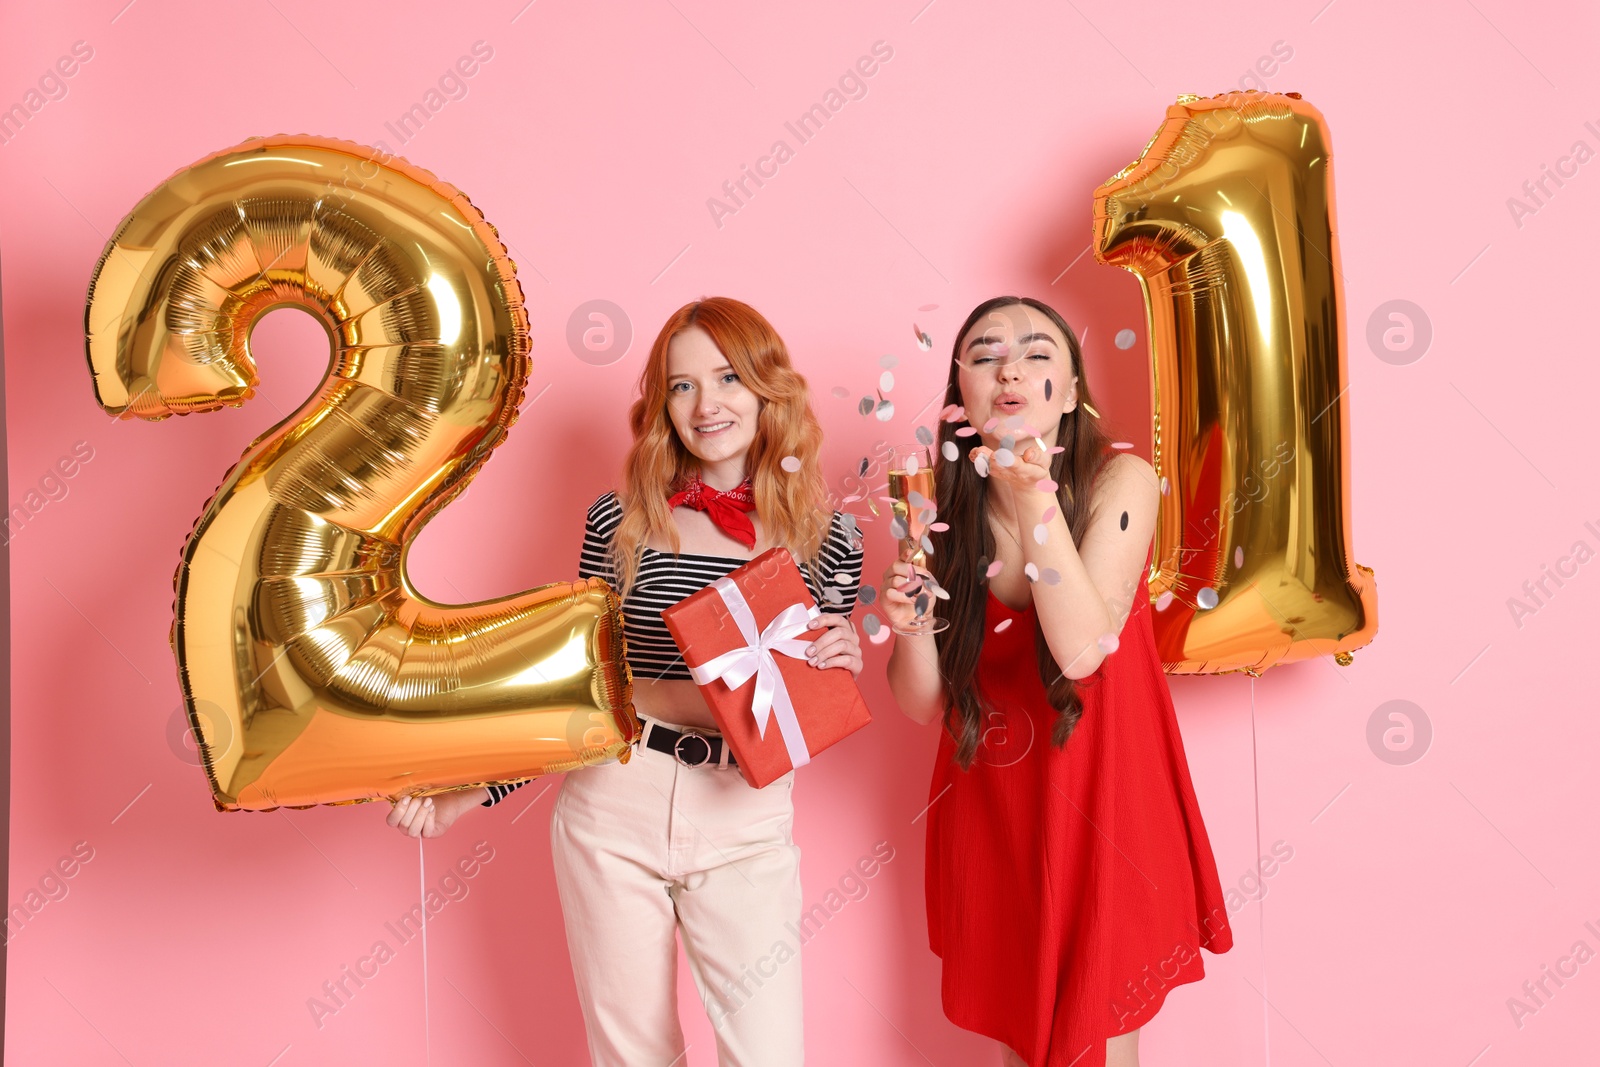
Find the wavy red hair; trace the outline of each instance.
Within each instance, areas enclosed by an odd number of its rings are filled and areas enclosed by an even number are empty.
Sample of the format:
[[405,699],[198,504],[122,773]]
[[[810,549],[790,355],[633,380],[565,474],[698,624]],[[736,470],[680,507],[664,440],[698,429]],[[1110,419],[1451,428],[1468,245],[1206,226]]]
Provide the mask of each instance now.
[[[624,597],[636,575],[641,553],[647,541],[659,535],[677,554],[680,542],[666,499],[699,468],[699,461],[679,439],[667,412],[667,352],[673,337],[695,327],[707,333],[743,383],[763,401],[746,465],[752,479],[757,512],[767,544],[787,547],[797,560],[815,571],[817,551],[827,535],[832,516],[820,467],[821,427],[809,405],[807,380],[794,370],[785,344],[767,320],[749,305],[728,297],[710,297],[687,304],[672,314],[656,338],[639,379],[639,397],[631,407],[629,419],[634,440],[624,463],[623,517],[612,542],[613,567]],[[800,461],[799,471],[784,471],[781,460],[792,456]]]

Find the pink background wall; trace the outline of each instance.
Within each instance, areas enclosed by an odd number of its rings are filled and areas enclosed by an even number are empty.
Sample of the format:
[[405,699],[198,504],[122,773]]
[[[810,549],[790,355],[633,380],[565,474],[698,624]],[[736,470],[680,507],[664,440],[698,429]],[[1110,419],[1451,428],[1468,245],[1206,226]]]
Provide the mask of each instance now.
[[[1533,1064],[1590,1056],[1600,1009],[1600,962],[1588,962],[1519,1026],[1506,1002],[1581,941],[1600,949],[1600,866],[1594,849],[1596,700],[1587,687],[1600,561],[1589,561],[1519,626],[1506,602],[1581,541],[1600,551],[1592,343],[1574,343],[1576,311],[1594,304],[1593,235],[1600,161],[1577,166],[1537,211],[1515,219],[1506,202],[1581,141],[1600,151],[1593,5],[1475,3],[1109,4],[815,3],[784,8],[697,0],[666,3],[218,4],[112,0],[90,5],[9,5],[0,24],[0,106],[18,102],[80,40],[93,54],[0,150],[11,505],[82,440],[94,454],[13,537],[14,777],[9,905],[17,905],[78,841],[93,855],[9,943],[7,1064],[415,1064],[432,1063],[581,1064],[584,1044],[546,845],[551,792],[534,785],[425,846],[429,883],[484,840],[494,856],[430,925],[426,1001],[421,945],[409,944],[319,1029],[306,1002],[379,939],[418,894],[418,846],[383,825],[383,806],[222,816],[212,810],[202,774],[169,746],[179,696],[168,636],[174,563],[200,506],[246,443],[306,396],[326,357],[310,318],[276,313],[257,332],[264,389],[245,409],[151,425],[111,423],[94,404],[81,343],[85,286],[105,239],[138,199],[177,168],[256,133],[303,132],[379,141],[465,190],[511,243],[532,313],[536,358],[525,416],[467,495],[432,524],[412,558],[418,586],[442,601],[498,596],[574,574],[584,506],[614,482],[625,444],[624,409],[648,343],[669,311],[702,293],[740,296],[771,317],[813,385],[834,485],[881,439],[906,440],[941,383],[952,330],[975,302],[1003,290],[1041,295],[1086,332],[1089,369],[1108,421],[1149,456],[1147,357],[1136,281],[1086,256],[1092,188],[1138,154],[1176,93],[1233,89],[1279,41],[1293,52],[1262,84],[1302,93],[1325,112],[1335,137],[1348,336],[1356,559],[1376,569],[1383,627],[1349,669],[1318,660],[1247,677],[1174,679],[1172,687],[1223,885],[1252,891],[1232,916],[1239,944],[1171,998],[1142,1037],[1145,1064]],[[864,686],[878,721],[805,773],[795,795],[808,905],[882,840],[896,858],[804,948],[808,1051],[816,1064],[986,1064],[993,1045],[944,1021],[922,907],[922,810],[936,736],[900,716],[882,681],[883,646],[869,646]],[[738,214],[714,223],[705,203],[881,39],[894,57]],[[573,309],[600,298],[625,308],[636,337],[617,363],[580,362],[564,340]],[[1422,359],[1381,361],[1365,341],[1367,320],[1388,300],[1413,301],[1434,331]],[[1433,731],[1424,758],[1394,766],[1368,746],[1368,720],[1388,700],[1412,701]],[[479,40],[494,56],[406,144],[385,129]],[[888,426],[854,413],[886,352],[901,357]],[[715,1057],[686,969],[681,983],[694,1067]],[[1257,856],[1281,839],[1294,853],[1259,889],[1248,880]],[[887,531],[870,527],[867,573],[875,583],[891,552]],[[919,352],[913,322],[936,342]]]

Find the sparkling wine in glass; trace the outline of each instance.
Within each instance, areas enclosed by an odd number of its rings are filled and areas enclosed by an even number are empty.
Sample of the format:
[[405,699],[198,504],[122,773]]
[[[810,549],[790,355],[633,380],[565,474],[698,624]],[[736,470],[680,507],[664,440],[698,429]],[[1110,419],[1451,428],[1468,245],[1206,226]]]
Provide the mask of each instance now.
[[[893,529],[900,542],[899,558],[919,570],[926,571],[926,552],[923,541],[934,512],[934,480],[929,449],[919,444],[895,446],[889,458],[888,489],[893,502]],[[914,621],[906,627],[894,626],[895,632],[913,636],[941,632],[949,627],[947,622],[930,614],[934,594],[927,578],[906,591],[912,596],[916,614]]]

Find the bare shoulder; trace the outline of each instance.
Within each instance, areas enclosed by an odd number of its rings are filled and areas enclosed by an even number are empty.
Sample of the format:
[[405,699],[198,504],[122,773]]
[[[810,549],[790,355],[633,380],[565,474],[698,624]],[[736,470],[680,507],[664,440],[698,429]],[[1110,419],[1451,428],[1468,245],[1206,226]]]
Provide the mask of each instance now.
[[1137,455],[1127,452],[1121,452],[1106,461],[1095,483],[1092,505],[1097,509],[1103,502],[1136,503],[1143,499],[1153,504],[1159,493],[1158,477],[1150,463]]
[[1114,527],[1119,530],[1132,530],[1141,536],[1147,531],[1153,532],[1159,505],[1159,483],[1153,467],[1141,457],[1124,452],[1107,460],[1095,482],[1090,505],[1090,527]]

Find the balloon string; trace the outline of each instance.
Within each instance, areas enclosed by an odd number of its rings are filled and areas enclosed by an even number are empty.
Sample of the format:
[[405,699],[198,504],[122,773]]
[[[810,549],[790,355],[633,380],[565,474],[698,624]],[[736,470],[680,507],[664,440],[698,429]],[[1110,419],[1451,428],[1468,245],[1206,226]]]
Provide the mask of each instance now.
[[425,1026],[425,1062],[431,1065],[431,1035],[429,1015],[428,992],[427,922],[426,885],[423,840],[419,834],[418,840],[419,854],[419,902],[421,906],[422,916],[421,931],[422,939],[424,1020]]
[[[1261,955],[1261,978],[1262,988],[1265,1067],[1270,1067],[1270,1017],[1268,1011],[1267,966],[1266,955],[1263,895],[1258,902],[1258,937]],[[1255,824],[1256,856],[1261,857],[1261,847],[1259,785],[1255,700],[1255,676],[1250,676],[1250,687],[1252,742],[1252,766]]]

